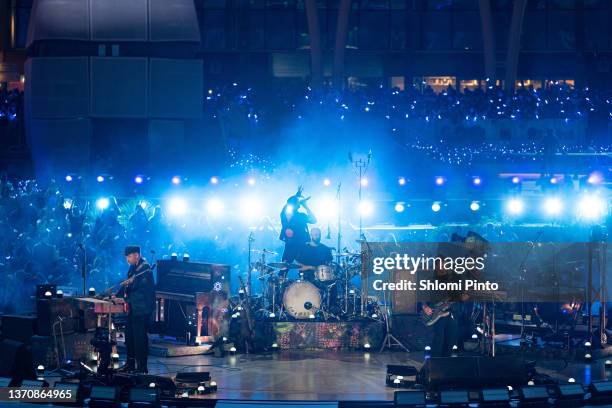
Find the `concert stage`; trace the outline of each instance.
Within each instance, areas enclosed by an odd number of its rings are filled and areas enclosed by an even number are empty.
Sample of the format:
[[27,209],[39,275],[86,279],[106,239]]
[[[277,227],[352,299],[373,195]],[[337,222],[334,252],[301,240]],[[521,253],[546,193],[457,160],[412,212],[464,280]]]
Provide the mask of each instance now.
[[[419,369],[423,366],[424,356],[422,352],[387,352],[323,351],[286,351],[272,353],[241,355],[221,357],[205,356],[198,356],[167,358],[149,357],[150,374],[174,377],[177,372],[192,371],[209,371],[218,385],[218,392],[200,397],[205,399],[336,401],[393,401],[395,389],[385,385],[386,368],[388,364],[412,365]],[[574,378],[576,382],[585,384],[594,381],[612,378],[610,370],[606,371],[603,358],[588,364],[580,362],[568,362],[561,359],[538,360],[535,367],[538,373],[550,376],[552,380],[566,383],[569,378]]]

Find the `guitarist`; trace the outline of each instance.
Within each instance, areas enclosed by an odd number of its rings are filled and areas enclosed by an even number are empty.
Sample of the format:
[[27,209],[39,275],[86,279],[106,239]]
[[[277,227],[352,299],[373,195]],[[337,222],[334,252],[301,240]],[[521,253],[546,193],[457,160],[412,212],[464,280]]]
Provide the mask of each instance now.
[[127,246],[124,253],[129,266],[128,279],[122,282],[122,287],[117,294],[117,297],[125,297],[128,309],[128,315],[125,336],[125,340],[127,351],[127,361],[124,370],[133,372],[148,373],[147,363],[148,357],[148,337],[147,332],[150,319],[155,308],[155,298],[154,279],[150,265],[141,257],[140,246]]

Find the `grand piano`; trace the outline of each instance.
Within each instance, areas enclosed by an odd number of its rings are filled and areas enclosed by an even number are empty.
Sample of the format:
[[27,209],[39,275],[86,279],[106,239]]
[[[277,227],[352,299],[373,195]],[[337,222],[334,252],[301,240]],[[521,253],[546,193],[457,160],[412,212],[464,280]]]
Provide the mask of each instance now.
[[228,325],[226,318],[229,299],[230,266],[228,265],[172,260],[162,260],[157,262],[156,306],[155,319],[158,330],[161,335],[168,335],[179,338],[184,338],[186,342],[198,344],[208,342],[212,342],[216,339],[227,335]]

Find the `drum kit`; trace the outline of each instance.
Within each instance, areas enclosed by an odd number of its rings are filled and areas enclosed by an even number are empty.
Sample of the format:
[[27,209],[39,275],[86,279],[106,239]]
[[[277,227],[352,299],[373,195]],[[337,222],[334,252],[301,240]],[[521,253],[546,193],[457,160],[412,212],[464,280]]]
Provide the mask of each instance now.
[[[260,283],[260,293],[252,293],[250,282],[246,290],[250,300],[250,304],[256,319],[275,320],[301,320],[316,319],[326,321],[330,320],[349,319],[361,315],[361,308],[359,290],[351,284],[351,279],[361,271],[361,253],[347,251],[334,254],[334,261],[329,264],[319,265],[313,268],[305,268],[296,263],[276,262],[267,262],[266,257],[279,255],[275,252],[265,249],[250,249],[252,253],[259,255],[258,259],[250,264],[248,283],[254,276]],[[299,279],[290,279],[289,275],[291,270],[298,270]]]

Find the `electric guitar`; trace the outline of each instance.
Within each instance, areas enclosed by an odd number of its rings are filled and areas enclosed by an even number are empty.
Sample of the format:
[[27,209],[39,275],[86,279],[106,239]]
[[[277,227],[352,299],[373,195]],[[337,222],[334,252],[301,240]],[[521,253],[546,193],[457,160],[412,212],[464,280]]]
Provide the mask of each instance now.
[[450,308],[453,302],[437,302],[432,308],[432,314],[428,315],[421,309],[420,315],[420,319],[423,324],[428,327],[434,325],[440,318],[446,317],[450,315]]

